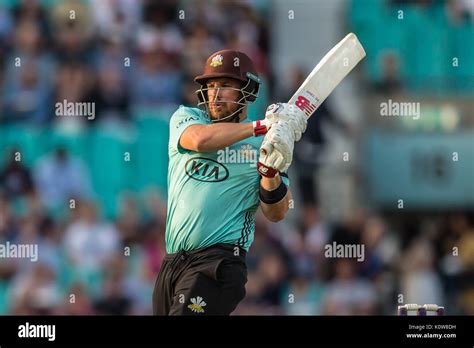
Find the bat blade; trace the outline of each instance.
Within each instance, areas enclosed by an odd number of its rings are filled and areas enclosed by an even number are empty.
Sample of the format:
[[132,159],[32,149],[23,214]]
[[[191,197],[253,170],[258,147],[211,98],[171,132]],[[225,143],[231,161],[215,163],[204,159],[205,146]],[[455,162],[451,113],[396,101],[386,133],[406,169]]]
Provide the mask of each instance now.
[[289,101],[290,104],[294,104],[304,111],[307,117],[310,117],[322,103],[344,78],[366,55],[365,51],[354,33],[350,33],[327,53],[314,68]]
[[[312,115],[335,88],[366,55],[365,50],[354,33],[349,33],[322,58],[291,98],[288,103],[294,104],[303,111],[308,118]],[[268,155],[272,150],[272,145],[268,143],[262,146],[261,152]]]

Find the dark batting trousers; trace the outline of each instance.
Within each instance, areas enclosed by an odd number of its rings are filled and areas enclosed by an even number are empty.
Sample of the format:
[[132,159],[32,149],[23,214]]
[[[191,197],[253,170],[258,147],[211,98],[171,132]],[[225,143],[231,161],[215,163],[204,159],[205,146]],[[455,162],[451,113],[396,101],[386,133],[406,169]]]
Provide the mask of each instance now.
[[247,281],[247,269],[245,260],[246,254],[245,250],[237,246],[221,243],[208,247],[191,251],[183,251],[165,256],[155,284],[153,295],[153,315],[228,315],[232,313],[238,304],[245,296],[245,285]]

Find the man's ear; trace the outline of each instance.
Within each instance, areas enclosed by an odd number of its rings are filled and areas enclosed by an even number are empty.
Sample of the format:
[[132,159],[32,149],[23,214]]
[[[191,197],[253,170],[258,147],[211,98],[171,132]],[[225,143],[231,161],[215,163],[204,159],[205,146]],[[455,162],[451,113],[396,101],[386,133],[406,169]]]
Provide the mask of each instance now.
[[247,116],[247,111],[248,105],[246,105],[242,110],[239,116],[239,122],[243,121],[243,120],[247,119],[248,115]]

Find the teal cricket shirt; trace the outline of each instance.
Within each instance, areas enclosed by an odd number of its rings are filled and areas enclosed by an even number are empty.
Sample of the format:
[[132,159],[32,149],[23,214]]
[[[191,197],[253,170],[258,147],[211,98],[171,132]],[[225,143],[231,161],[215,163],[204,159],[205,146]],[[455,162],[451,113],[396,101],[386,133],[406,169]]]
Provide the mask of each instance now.
[[[263,137],[250,137],[217,152],[197,152],[186,150],[179,145],[179,139],[186,128],[194,124],[212,124],[204,111],[196,108],[180,106],[171,118],[170,123],[168,182],[168,205],[166,227],[166,249],[168,253],[175,253],[179,251],[188,251],[220,243],[236,244],[248,251],[254,239],[255,223],[255,215],[259,205],[259,188],[260,176],[256,169],[259,150]],[[287,177],[282,177],[284,183],[288,185]],[[249,119],[242,122],[251,122]]]

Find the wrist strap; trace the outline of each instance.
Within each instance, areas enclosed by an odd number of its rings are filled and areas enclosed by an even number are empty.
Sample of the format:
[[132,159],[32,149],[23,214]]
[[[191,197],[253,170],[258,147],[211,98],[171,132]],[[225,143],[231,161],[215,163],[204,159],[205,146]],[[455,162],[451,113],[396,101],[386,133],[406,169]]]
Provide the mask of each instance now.
[[288,189],[286,185],[285,185],[282,180],[280,184],[275,190],[269,191],[265,190],[260,184],[260,188],[259,195],[261,201],[266,204],[274,204],[279,202],[284,198],[287,193]]
[[267,128],[264,122],[260,120],[258,120],[252,122],[253,126],[253,132],[254,136],[256,136],[265,135],[267,132]]
[[279,171],[275,169],[267,166],[260,162],[258,162],[257,165],[257,169],[259,173],[263,176],[270,178],[273,178],[278,172]]

